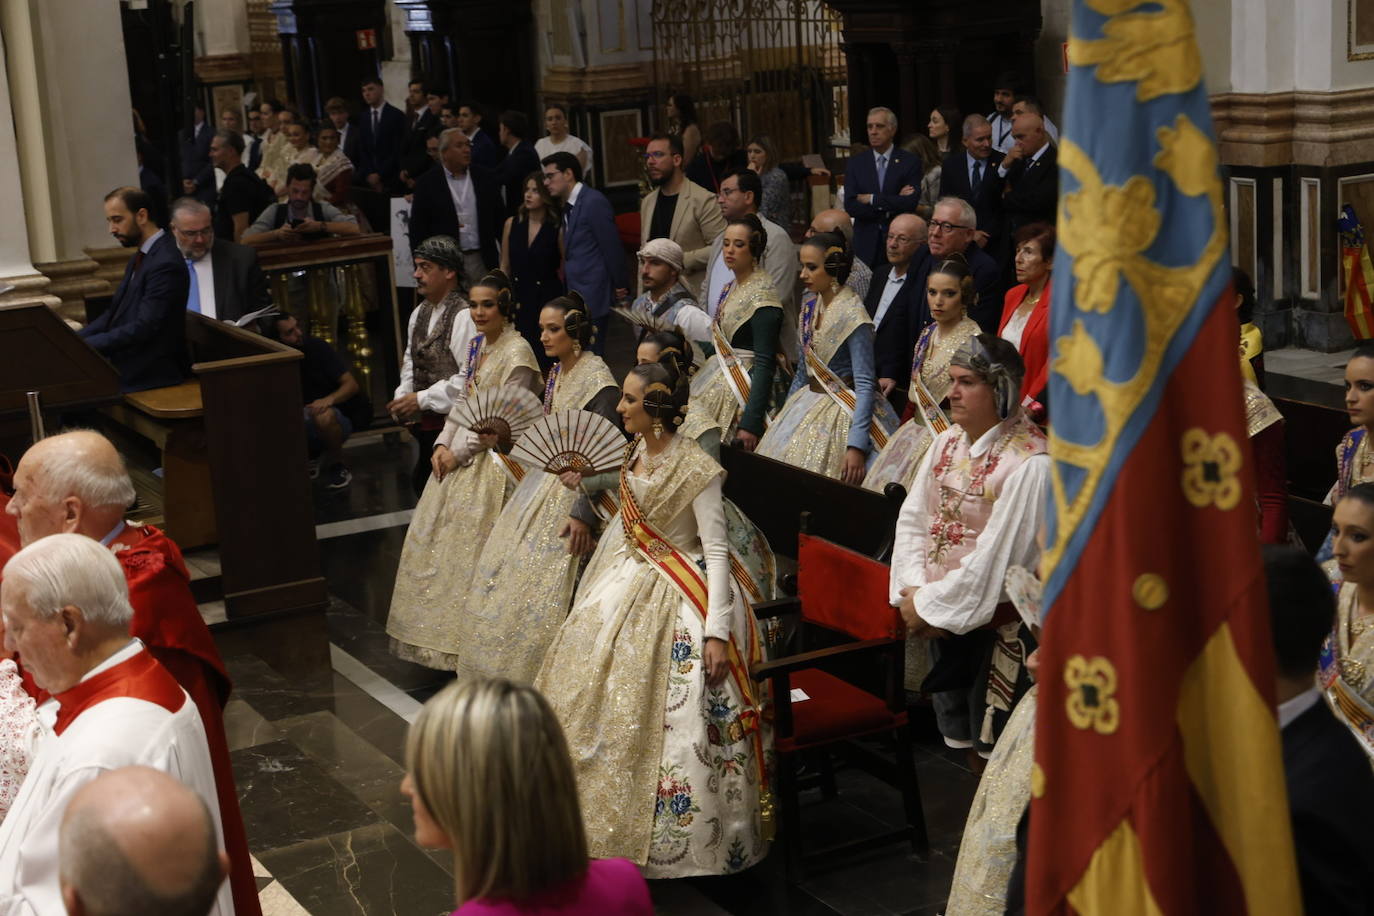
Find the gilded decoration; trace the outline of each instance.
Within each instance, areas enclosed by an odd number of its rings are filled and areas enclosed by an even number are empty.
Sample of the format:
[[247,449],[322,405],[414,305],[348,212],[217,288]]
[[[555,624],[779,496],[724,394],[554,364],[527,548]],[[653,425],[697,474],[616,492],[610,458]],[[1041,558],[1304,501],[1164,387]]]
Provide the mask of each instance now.
[[[1183,325],[1195,315],[1203,289],[1218,275],[1227,251],[1226,218],[1216,150],[1203,126],[1182,113],[1155,128],[1150,159],[1108,182],[1102,171],[1121,163],[1121,149],[1086,150],[1067,135],[1060,144],[1060,162],[1068,190],[1061,197],[1058,232],[1074,283],[1065,303],[1072,310],[1064,326],[1055,321],[1052,368],[1077,396],[1093,400],[1092,411],[1101,417],[1096,429],[1084,436],[1085,422],[1051,429],[1053,532],[1042,566],[1049,578],[1088,515],[1124,444],[1120,437],[1159,383],[1166,355]],[[1190,15],[1184,0],[1084,0],[1090,8],[1104,16],[1099,38],[1072,37],[1070,61],[1077,66],[1095,65],[1095,82],[1086,89],[1094,97],[1106,85],[1135,80],[1137,98],[1150,99],[1168,93],[1194,93],[1204,105],[1193,105],[1197,117],[1205,117],[1205,101]],[[1176,239],[1160,238],[1165,208],[1190,208],[1205,202],[1210,214],[1193,247],[1180,249]],[[1233,499],[1231,486],[1204,486],[1214,498]],[[1123,339],[1138,347],[1130,360],[1120,359]],[[1184,263],[1166,263],[1169,251],[1186,251]],[[1071,429],[1087,441],[1071,441],[1061,429]],[[1112,352],[1112,376],[1106,373],[1106,352]]]
[[1157,574],[1151,573],[1145,573],[1136,578],[1132,588],[1132,596],[1137,605],[1146,610],[1157,610],[1168,600],[1169,592],[1167,584],[1163,578]]
[[1213,505],[1224,511],[1234,508],[1241,501],[1242,487],[1237,475],[1242,463],[1241,449],[1229,434],[1219,433],[1212,437],[1200,428],[1191,428],[1184,433],[1181,444],[1183,465],[1182,485],[1185,496],[1194,507],[1203,508]]
[[1032,767],[1031,778],[1031,791],[1032,797],[1038,799],[1044,797],[1046,786],[1046,778],[1043,770],[1038,763],[1034,763]]
[[1102,735],[1110,735],[1117,730],[1120,720],[1119,704],[1114,696],[1117,685],[1117,677],[1114,666],[1105,657],[1095,657],[1089,661],[1080,655],[1073,655],[1066,664],[1064,676],[1069,692],[1066,702],[1066,709],[1069,720],[1076,728],[1084,730],[1091,729]]

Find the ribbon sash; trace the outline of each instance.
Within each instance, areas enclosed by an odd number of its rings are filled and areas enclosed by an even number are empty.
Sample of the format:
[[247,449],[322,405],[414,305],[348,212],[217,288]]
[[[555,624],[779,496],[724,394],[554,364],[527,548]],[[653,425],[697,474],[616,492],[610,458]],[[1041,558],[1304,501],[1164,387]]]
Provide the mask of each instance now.
[[1319,680],[1329,700],[1339,713],[1341,718],[1358,740],[1367,754],[1374,758],[1374,706],[1356,692],[1341,676],[1338,655],[1340,619],[1323,645],[1319,661]]
[[912,374],[911,387],[916,396],[917,406],[916,414],[920,419],[931,431],[933,435],[938,435],[948,429],[951,423],[920,378],[919,372]]
[[[827,394],[848,416],[852,417],[856,408],[856,398],[854,392],[840,380],[808,345],[803,352],[808,372],[811,376],[819,381]],[[887,445],[888,435],[876,417],[870,417],[869,434],[874,445],[879,451]]]
[[[721,362],[723,376],[741,411],[746,408],[751,392],[751,384],[748,373],[742,367],[733,349],[720,331],[718,323],[712,323],[712,335],[717,357]],[[770,420],[765,412],[764,421],[766,428]]]

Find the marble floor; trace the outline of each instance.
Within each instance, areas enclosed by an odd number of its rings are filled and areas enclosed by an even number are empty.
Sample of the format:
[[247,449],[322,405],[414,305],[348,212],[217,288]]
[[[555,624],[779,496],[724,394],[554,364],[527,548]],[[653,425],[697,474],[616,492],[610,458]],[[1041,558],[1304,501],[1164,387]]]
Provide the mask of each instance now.
[[[451,909],[451,866],[444,855],[422,849],[413,842],[410,809],[400,792],[406,730],[423,702],[446,683],[446,676],[390,657],[383,626],[413,498],[407,481],[412,445],[373,437],[353,443],[345,455],[354,473],[353,485],[341,493],[314,488],[322,563],[332,599],[327,614],[332,669],[315,679],[288,679],[251,653],[226,657],[236,687],[226,712],[226,724],[250,846],[257,862],[263,908],[267,916],[448,913]],[[838,863],[793,885],[786,882],[777,849],[763,864],[737,876],[655,882],[652,890],[657,912],[672,914],[816,914],[937,914],[943,909],[964,819],[977,782],[960,753],[945,750],[927,712],[916,718],[916,762],[933,850],[920,862],[905,845],[895,844]],[[806,836],[832,840],[899,825],[901,798],[894,789],[858,770],[839,769],[837,797],[823,800],[818,790],[802,799]],[[188,556],[198,578],[219,573],[213,553]],[[222,615],[222,606],[206,605],[207,616]]]

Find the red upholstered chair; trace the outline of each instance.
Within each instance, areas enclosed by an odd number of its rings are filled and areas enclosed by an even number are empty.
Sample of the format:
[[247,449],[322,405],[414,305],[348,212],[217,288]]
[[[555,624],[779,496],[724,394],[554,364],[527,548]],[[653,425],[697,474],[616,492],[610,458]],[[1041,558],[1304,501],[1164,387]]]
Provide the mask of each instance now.
[[[794,646],[791,654],[762,663],[752,674],[756,680],[770,682],[774,718],[780,824],[789,875],[798,876],[801,866],[822,862],[842,853],[908,840],[919,855],[928,853],[928,839],[913,758],[904,695],[905,629],[899,612],[888,604],[889,567],[884,563],[807,533],[808,517],[803,513],[799,543],[796,597],[757,607],[759,617],[800,618],[794,626],[783,626]],[[898,787],[903,796],[906,827],[833,845],[802,856],[798,774],[800,756],[817,753],[831,794],[828,753],[843,744],[851,761]],[[809,627],[824,630],[831,645],[807,652],[802,644]],[[856,670],[866,674],[864,688],[852,682]],[[895,760],[873,749],[878,738]],[[801,689],[807,699],[791,699],[794,689]]]

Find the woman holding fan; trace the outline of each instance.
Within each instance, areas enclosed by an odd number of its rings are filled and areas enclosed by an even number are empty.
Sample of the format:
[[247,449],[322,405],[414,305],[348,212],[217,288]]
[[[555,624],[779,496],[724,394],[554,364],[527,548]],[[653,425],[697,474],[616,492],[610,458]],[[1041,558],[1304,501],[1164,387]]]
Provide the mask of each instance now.
[[593,857],[628,857],[648,878],[667,878],[736,872],[765,856],[769,839],[763,817],[765,733],[747,666],[760,657],[755,623],[733,587],[721,490],[724,472],[691,437],[677,433],[689,391],[675,360],[636,366],[627,376],[618,408],[626,429],[635,434],[619,474],[620,510],[610,521],[584,577],[572,610],[550,648],[535,684],[556,711],[568,738]]
[[759,454],[856,485],[862,482],[870,456],[876,455],[898,423],[886,399],[878,395],[874,369],[874,326],[861,299],[845,284],[853,259],[841,235],[821,232],[805,241],[800,249],[801,279],[808,292],[803,296],[800,321],[800,357],[787,400],[757,448]]
[[[471,314],[478,333],[472,340],[455,391],[449,391],[454,404],[431,455],[432,470],[406,535],[387,624],[393,655],[440,670],[457,670],[462,646],[458,629],[463,607],[457,602],[466,594],[485,532],[490,531],[509,492],[501,457],[483,453],[499,446],[509,451],[511,426],[539,418],[540,377],[531,347],[509,324],[517,308],[508,278],[501,271],[492,271],[470,289]],[[481,399],[495,416],[472,416],[473,401]]]
[[695,440],[708,430],[716,430],[722,443],[737,436],[741,446],[752,452],[765,430],[766,416],[771,397],[780,330],[783,317],[782,305],[768,273],[760,268],[767,239],[764,227],[757,216],[751,214],[729,221],[723,237],[722,257],[735,279],[725,285],[715,312],[712,338],[715,352],[691,383],[692,410],[682,432]]
[[[478,560],[459,626],[463,651],[459,677],[500,676],[522,684],[532,682],[549,644],[568,611],[582,558],[591,548],[591,534],[584,526],[568,519],[580,491],[580,475],[569,471],[566,482],[554,474],[521,466],[515,473],[523,476],[491,530]],[[547,415],[570,410],[588,410],[620,425],[615,406],[618,392],[608,366],[591,351],[592,325],[589,310],[579,294],[572,292],[549,302],[540,313],[541,340],[547,355],[557,360],[545,388],[544,411]]]
[[908,394],[913,416],[895,432],[869,469],[863,484],[865,488],[882,492],[889,483],[897,482],[909,491],[923,456],[933,438],[949,427],[950,422],[941,407],[952,384],[949,372],[951,358],[980,329],[976,322],[967,317],[969,309],[977,303],[977,295],[972,274],[962,254],[956,252],[936,265],[929,275],[925,292],[928,310],[933,320],[922,332],[915,345]]

